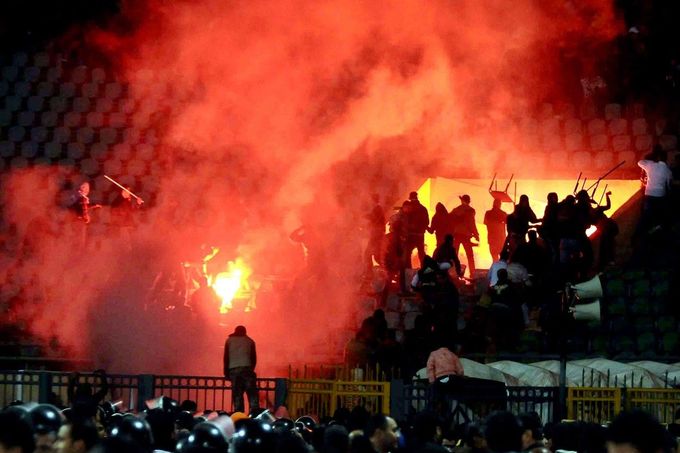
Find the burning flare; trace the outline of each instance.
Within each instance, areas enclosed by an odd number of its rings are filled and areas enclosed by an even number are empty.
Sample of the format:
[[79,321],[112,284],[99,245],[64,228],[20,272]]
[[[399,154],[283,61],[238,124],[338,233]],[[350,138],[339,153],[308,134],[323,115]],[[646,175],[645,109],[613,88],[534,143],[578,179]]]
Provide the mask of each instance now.
[[253,271],[244,263],[243,259],[239,257],[234,261],[228,262],[228,271],[221,272],[214,276],[210,285],[221,300],[220,313],[224,314],[230,311],[233,307],[233,300],[242,298],[250,300],[246,309],[246,312],[254,308],[254,304],[251,304],[251,289],[248,280]]

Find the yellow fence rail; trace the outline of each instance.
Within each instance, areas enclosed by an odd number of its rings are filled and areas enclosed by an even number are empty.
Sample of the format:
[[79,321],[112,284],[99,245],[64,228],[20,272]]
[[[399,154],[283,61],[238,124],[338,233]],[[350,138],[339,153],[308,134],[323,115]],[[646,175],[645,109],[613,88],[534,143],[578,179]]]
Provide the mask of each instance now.
[[291,417],[297,418],[303,415],[312,415],[318,418],[325,416],[332,416],[336,409],[342,407],[351,408],[357,405],[363,406],[371,412],[381,412],[388,415],[390,408],[390,383],[386,382],[364,381],[345,381],[301,379],[292,379],[288,381],[287,398],[287,406]]
[[610,387],[569,387],[567,395],[567,417],[572,420],[577,420],[602,424],[612,420],[621,410],[622,406],[622,389]]
[[626,409],[641,409],[653,415],[662,423],[673,423],[675,418],[675,413],[676,409],[680,408],[680,389],[656,389],[632,388],[626,390]]

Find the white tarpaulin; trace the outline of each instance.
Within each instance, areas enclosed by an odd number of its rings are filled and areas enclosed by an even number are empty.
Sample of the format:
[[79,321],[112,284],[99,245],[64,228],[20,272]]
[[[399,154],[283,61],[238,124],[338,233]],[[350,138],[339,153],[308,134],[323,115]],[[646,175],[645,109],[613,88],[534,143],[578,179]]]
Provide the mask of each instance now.
[[559,374],[545,368],[524,364],[512,361],[497,361],[499,362],[488,363],[487,365],[511,376],[515,377],[518,381],[520,386],[534,386],[538,387],[545,386],[559,386]]
[[463,367],[465,376],[502,382],[509,386],[516,386],[520,385],[518,379],[495,368],[464,358],[460,358]]
[[[572,362],[568,362],[566,369],[566,384],[573,387],[580,386],[602,386],[605,381],[606,383],[606,375],[597,370],[581,365],[575,364]],[[532,366],[545,369],[559,376],[560,370],[560,362],[557,360],[548,360],[546,361],[536,362],[531,364]]]
[[609,386],[655,388],[663,388],[664,384],[663,380],[653,373],[643,368],[633,365],[600,358],[588,359],[573,361],[569,363],[576,364],[595,369],[606,375],[609,374]]

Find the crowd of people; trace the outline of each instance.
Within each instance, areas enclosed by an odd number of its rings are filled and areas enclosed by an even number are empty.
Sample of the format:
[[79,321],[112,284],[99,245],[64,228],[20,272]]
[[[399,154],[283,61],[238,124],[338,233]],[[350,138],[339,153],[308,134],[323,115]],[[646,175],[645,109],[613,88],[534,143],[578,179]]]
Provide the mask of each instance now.
[[[403,296],[418,295],[423,313],[397,343],[385,320],[385,296],[380,310],[364,320],[356,336],[347,344],[346,361],[348,365],[372,366],[378,364],[383,371],[397,367],[406,376],[425,366],[429,353],[440,346],[455,350],[461,346],[467,352],[492,353],[500,349],[516,352],[522,333],[529,327],[541,337],[540,351],[557,351],[562,331],[574,320],[563,309],[562,297],[566,286],[588,280],[622,262],[616,263],[619,226],[607,213],[611,207],[610,191],[595,197],[595,191],[578,185],[574,193],[560,200],[555,192],[548,193],[544,212],[536,214],[527,195],[521,195],[510,213],[503,212],[501,200],[508,194],[495,191],[493,207],[484,214],[483,222],[487,230],[488,249],[494,260],[486,276],[486,289],[463,320],[460,311],[459,292],[464,285],[476,284],[473,246],[480,246],[476,215],[469,194],[460,195],[460,205],[450,211],[439,202],[431,219],[416,192],[412,192],[396,213],[386,220],[381,207],[376,199],[368,219],[370,233],[365,256],[367,266],[382,265],[394,286],[387,285],[384,294],[397,291]],[[633,259],[640,250],[646,250],[652,237],[670,231],[668,208],[673,176],[666,162],[666,153],[656,145],[651,152],[637,163],[646,176],[641,216],[631,240]],[[431,256],[425,254],[424,240],[427,233],[435,235],[437,246]],[[469,278],[464,278],[465,270],[458,256],[461,246],[466,255]],[[413,250],[417,252],[420,267],[410,270]],[[386,222],[390,233],[384,233]]]
[[110,401],[105,401],[87,385],[80,385],[69,407],[59,408],[50,404],[27,404],[17,401],[0,411],[0,451],[16,453],[155,452],[202,453],[427,453],[445,452],[476,453],[528,452],[534,453],[567,452],[610,453],[636,452],[643,453],[671,453],[676,451],[680,425],[673,423],[665,427],[649,414],[639,411],[622,412],[606,426],[590,422],[544,423],[536,411],[517,415],[506,411],[494,411],[485,417],[473,422],[458,423],[427,411],[418,412],[406,420],[398,421],[386,414],[371,414],[364,407],[338,408],[332,416],[318,420],[308,414],[292,421],[283,405],[273,414],[268,410],[246,414],[240,411],[231,413],[208,410],[198,413],[194,401],[186,400],[181,403],[162,396],[138,413],[122,413]]

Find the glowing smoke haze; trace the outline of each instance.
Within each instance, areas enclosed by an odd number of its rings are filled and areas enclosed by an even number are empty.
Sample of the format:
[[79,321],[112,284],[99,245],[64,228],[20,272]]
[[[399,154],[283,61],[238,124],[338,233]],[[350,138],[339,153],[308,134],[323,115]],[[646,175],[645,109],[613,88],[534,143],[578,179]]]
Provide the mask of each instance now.
[[[539,161],[517,153],[524,148],[520,118],[541,101],[565,101],[560,91],[569,68],[560,67],[559,53],[584,55],[583,62],[594,61],[597,44],[609,42],[621,29],[609,1],[574,2],[566,1],[345,1],[323,2],[283,1],[154,1],[126,3],[123,19],[111,25],[126,30],[125,34],[90,30],[89,38],[109,55],[137,104],[136,128],[157,128],[156,160],[142,192],[155,205],[146,211],[147,223],[139,230],[136,257],[131,261],[119,242],[109,241],[80,261],[55,252],[48,241],[46,257],[28,264],[53,273],[65,268],[64,306],[55,301],[37,319],[33,328],[45,336],[53,331],[79,351],[116,370],[220,374],[221,344],[237,322],[244,322],[260,346],[262,369],[276,369],[293,361],[337,360],[341,351],[327,340],[343,328],[357,328],[358,275],[361,271],[362,233],[359,229],[372,192],[380,193],[387,215],[402,196],[430,176],[464,174],[489,178],[495,170],[547,175]],[[248,317],[229,319],[227,327],[217,328],[218,309],[201,315],[201,329],[190,323],[169,332],[141,311],[145,291],[161,263],[178,262],[203,243],[219,244],[225,258],[243,257],[256,274],[281,275],[293,281]],[[302,224],[312,226],[321,247],[311,269],[305,272],[300,246],[289,241],[288,234]],[[31,189],[15,189],[9,204],[31,196]],[[50,180],[55,194],[60,186],[56,170],[36,180]],[[9,177],[21,186],[36,176],[28,172]],[[105,283],[77,280],[83,275],[107,276]],[[113,157],[125,144],[110,150]]]

